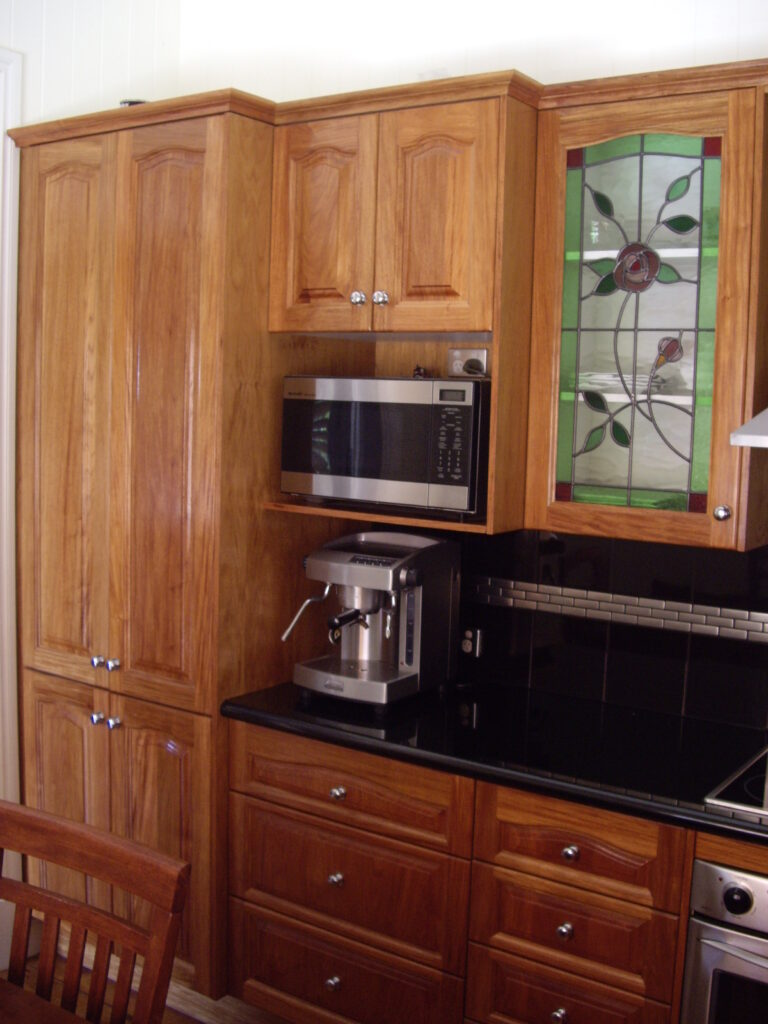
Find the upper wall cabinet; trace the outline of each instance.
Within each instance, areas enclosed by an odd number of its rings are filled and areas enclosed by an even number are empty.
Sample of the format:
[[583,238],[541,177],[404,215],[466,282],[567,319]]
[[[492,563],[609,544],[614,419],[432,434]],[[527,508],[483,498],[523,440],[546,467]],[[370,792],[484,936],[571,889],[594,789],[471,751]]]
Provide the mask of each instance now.
[[763,385],[757,336],[761,241],[762,134],[764,101],[759,89],[727,88],[723,91],[571,106],[541,112],[539,129],[526,525],[531,528],[740,549],[766,542],[766,525],[747,513],[757,498],[758,456],[730,445],[729,433],[752,416]]
[[285,125],[276,129],[269,326],[272,331],[490,331],[493,325],[500,101],[494,98]]

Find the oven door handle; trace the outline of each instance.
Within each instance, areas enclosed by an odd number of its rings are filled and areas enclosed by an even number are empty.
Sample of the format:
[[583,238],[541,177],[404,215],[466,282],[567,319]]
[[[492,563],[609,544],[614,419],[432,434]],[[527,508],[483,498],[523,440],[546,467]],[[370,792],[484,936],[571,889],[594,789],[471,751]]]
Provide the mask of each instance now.
[[729,944],[706,938],[701,938],[700,941],[702,945],[710,947],[744,961],[762,970],[768,970],[768,959],[746,951],[737,946],[729,945]]

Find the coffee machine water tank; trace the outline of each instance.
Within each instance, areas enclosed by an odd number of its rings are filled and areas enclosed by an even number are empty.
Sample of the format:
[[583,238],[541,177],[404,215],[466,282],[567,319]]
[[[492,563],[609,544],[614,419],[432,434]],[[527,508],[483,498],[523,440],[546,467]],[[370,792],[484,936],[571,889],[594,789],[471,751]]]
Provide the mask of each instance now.
[[336,605],[328,619],[328,654],[294,665],[293,681],[303,688],[333,696],[380,705],[448,683],[454,675],[458,640],[460,556],[456,542],[414,534],[371,531],[352,534],[333,541],[309,555],[304,563],[307,577],[325,584],[323,592],[306,600],[282,637],[285,641],[308,604],[326,600],[333,589]]

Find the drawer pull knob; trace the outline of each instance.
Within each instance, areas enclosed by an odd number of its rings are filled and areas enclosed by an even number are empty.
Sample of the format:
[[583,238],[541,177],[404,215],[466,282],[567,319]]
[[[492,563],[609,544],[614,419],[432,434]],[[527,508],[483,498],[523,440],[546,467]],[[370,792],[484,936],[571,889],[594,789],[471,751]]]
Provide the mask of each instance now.
[[563,1008],[559,1008],[551,1013],[550,1018],[552,1024],[567,1024],[568,1018],[567,1011]]
[[569,922],[563,922],[557,929],[557,936],[564,941],[570,940],[573,936],[574,930],[573,925]]
[[580,850],[578,846],[574,844],[570,844],[562,848],[561,855],[564,860],[570,863],[578,861],[580,854]]
[[99,711],[95,711],[91,713],[90,718],[92,724],[97,725],[102,724],[105,720],[105,716],[103,712]]
[[100,655],[93,655],[90,660],[92,667],[95,669],[105,666],[105,660],[104,656]]
[[325,987],[328,991],[336,991],[340,988],[341,984],[341,980],[339,976],[334,975],[334,976],[327,978],[324,983]]
[[343,801],[346,796],[346,790],[344,786],[337,786],[332,788],[331,789],[329,795],[332,800],[339,801]]
[[350,303],[356,306],[361,306],[365,304],[367,297],[364,291],[359,290],[355,290],[351,292],[349,299]]
[[334,872],[329,875],[327,880],[329,884],[333,886],[340,887],[344,884],[344,875],[340,872]]

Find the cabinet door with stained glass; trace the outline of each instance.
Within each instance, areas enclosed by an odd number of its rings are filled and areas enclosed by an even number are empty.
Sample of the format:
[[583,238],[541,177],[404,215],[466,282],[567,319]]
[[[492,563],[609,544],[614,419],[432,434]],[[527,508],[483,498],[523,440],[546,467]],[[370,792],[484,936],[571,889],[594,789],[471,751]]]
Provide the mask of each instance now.
[[[733,523],[738,496],[738,463],[728,444],[727,431],[740,423],[742,396],[720,383],[721,374],[743,374],[747,331],[748,287],[738,310],[721,299],[738,281],[749,282],[749,222],[744,217],[752,182],[752,125],[726,93],[713,99],[609,104],[596,116],[577,117],[577,109],[543,115],[538,203],[551,206],[537,221],[528,497],[530,525],[671,541],[735,546]],[[718,506],[727,506],[731,514],[723,522],[712,515]],[[734,407],[725,414],[716,404],[722,398]],[[713,536],[713,523],[726,526]]]

